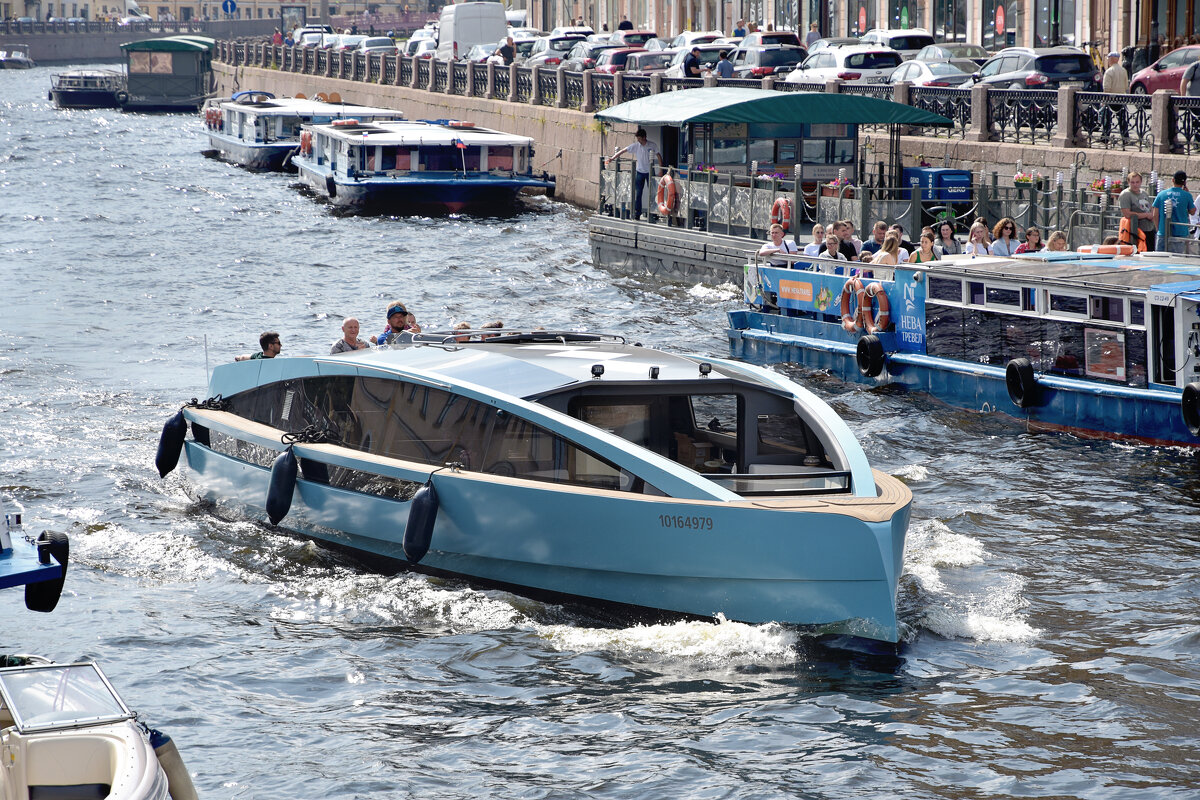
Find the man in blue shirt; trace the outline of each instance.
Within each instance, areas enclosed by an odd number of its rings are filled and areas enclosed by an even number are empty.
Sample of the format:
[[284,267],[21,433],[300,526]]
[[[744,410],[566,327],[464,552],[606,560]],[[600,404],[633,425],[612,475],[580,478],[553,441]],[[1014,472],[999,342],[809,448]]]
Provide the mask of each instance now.
[[732,37],[742,37],[746,36],[746,30],[744,20],[739,19],[732,33]]
[[734,68],[732,63],[729,59],[729,53],[726,49],[720,52],[720,57],[715,69],[716,74],[718,78],[731,78],[734,74]]
[[[1189,230],[1188,226],[1189,216],[1196,211],[1194,200],[1186,187],[1187,176],[1185,170],[1179,170],[1174,173],[1172,187],[1158,193],[1153,204],[1158,209],[1159,215],[1158,237],[1160,242],[1165,242],[1167,251],[1184,254],[1186,244],[1184,240],[1188,235]],[[1168,229],[1167,202],[1171,202],[1170,225]],[[1166,240],[1168,230],[1171,237],[1178,237]]]

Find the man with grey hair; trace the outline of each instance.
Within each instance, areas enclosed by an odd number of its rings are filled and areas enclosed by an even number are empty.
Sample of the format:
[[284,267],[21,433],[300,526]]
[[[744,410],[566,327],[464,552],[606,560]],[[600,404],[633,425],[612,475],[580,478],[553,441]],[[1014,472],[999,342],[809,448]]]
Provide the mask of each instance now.
[[369,343],[359,338],[360,323],[355,317],[347,317],[342,324],[343,337],[337,340],[332,346],[330,351],[331,355],[369,348]]
[[[1120,53],[1113,51],[1107,55],[1107,67],[1103,74],[1102,83],[1103,92],[1108,95],[1126,95],[1129,91],[1129,76],[1120,60]],[[1122,139],[1128,139],[1128,113],[1126,101],[1115,98],[1108,103],[1104,112],[1103,127],[1103,135],[1107,139],[1110,134],[1113,115],[1117,117]]]

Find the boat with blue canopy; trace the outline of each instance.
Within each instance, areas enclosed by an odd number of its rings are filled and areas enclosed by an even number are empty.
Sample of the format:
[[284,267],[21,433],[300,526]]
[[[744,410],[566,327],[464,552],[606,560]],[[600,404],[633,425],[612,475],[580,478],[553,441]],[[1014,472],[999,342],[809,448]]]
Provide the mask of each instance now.
[[925,392],[957,407],[1014,417],[1031,430],[1067,432],[1087,437],[1169,445],[1200,446],[1200,258],[1163,253],[1119,255],[1091,252],[1042,252],[1007,258],[960,256],[892,268],[789,256],[793,269],[754,262],[745,265],[745,309],[729,312],[730,354],[757,364],[794,362],[873,386],[896,385]]
[[556,181],[546,174],[533,175],[533,140],[457,120],[424,120],[405,122],[372,122],[350,119],[304,126],[310,136],[293,159],[305,184],[332,204],[346,208],[432,214],[461,213],[495,214],[511,209],[520,192],[539,189],[552,197]]
[[188,404],[165,425],[156,462],[165,475],[185,456],[190,490],[200,499],[351,551],[382,569],[406,567],[541,597],[568,598],[674,616],[788,623],[889,641],[900,637],[895,601],[913,495],[901,481],[871,468],[858,441],[842,419],[812,392],[772,371],[741,363],[662,352],[603,335],[542,331],[493,334],[417,334],[411,343],[331,356],[263,359],[222,364],[212,371],[209,401]]
[[361,121],[388,120],[403,120],[404,114],[399,110],[350,104],[322,97],[311,99],[300,97],[275,98],[271,93],[246,90],[222,100],[210,101],[201,111],[210,150],[223,159],[250,169],[279,171],[288,168],[291,156],[298,152],[304,140],[303,125],[328,123],[336,120],[353,119]]

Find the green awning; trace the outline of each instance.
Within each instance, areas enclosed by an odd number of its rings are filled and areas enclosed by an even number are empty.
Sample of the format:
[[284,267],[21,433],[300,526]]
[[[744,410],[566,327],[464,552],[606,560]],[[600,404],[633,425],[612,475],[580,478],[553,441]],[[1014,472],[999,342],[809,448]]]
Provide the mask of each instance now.
[[744,123],[890,124],[950,126],[952,121],[941,115],[909,106],[865,96],[816,92],[785,92],[746,88],[710,87],[666,92],[638,98],[595,113],[601,121],[674,126],[699,122]]
[[201,52],[210,50],[215,46],[215,42],[211,47],[207,44],[196,40],[201,37],[187,37],[179,36],[124,43],[119,46],[126,51],[153,51],[157,52],[172,51],[184,51]]

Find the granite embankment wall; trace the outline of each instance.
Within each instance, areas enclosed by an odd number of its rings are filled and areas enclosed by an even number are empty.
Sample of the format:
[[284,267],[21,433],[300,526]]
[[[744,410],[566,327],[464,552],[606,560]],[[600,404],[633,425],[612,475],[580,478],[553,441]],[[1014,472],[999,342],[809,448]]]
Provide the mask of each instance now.
[[17,45],[29,46],[29,56],[39,63],[73,63],[122,60],[123,56],[120,45],[127,42],[185,34],[222,38],[269,35],[279,20],[234,20],[232,21],[186,22],[123,26],[108,22],[19,24],[11,21],[0,25],[0,50],[8,50]]
[[337,92],[345,102],[400,109],[410,119],[458,118],[471,121],[479,125],[531,137],[535,140],[534,167],[557,176],[557,199],[588,208],[597,207],[599,190],[599,156],[607,140],[609,151],[613,142],[621,140],[622,130],[602,136],[600,125],[590,115],[574,110],[436,93],[403,87],[284,72],[260,68],[215,64],[220,92],[223,97],[242,89],[260,89],[281,96],[303,93],[310,98],[318,92]]

